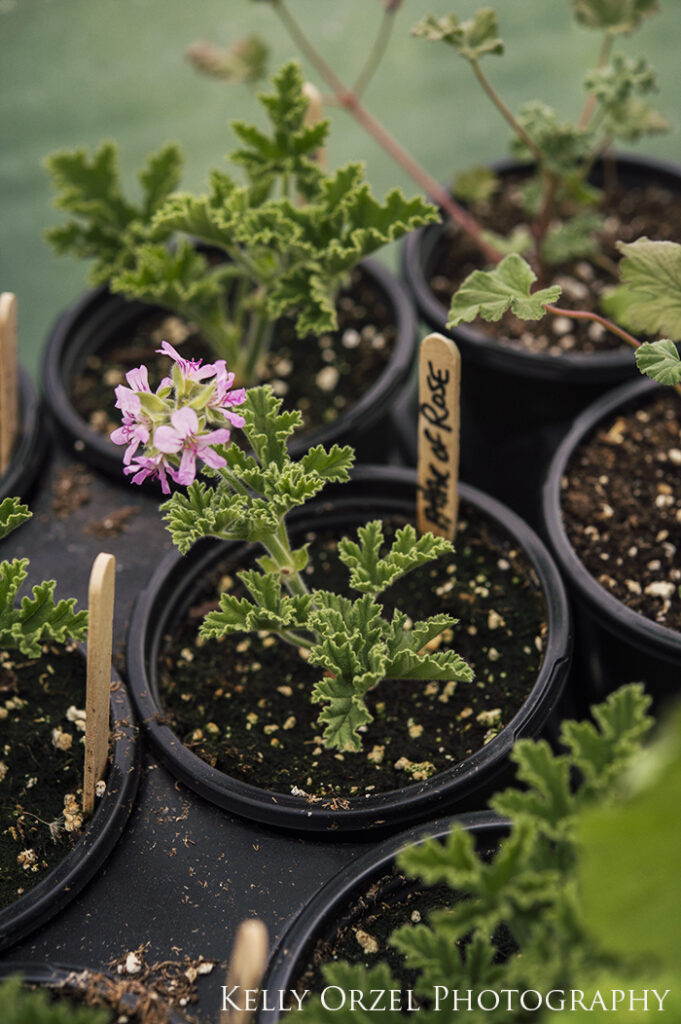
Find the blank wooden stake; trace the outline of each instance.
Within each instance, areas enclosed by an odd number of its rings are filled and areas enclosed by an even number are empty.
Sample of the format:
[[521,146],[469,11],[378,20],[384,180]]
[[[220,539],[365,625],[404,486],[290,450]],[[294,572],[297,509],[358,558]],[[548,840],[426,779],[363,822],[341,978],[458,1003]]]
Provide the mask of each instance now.
[[0,295],[0,477],[7,471],[19,428],[17,349],[17,302],[14,294],[6,292]]
[[419,376],[417,526],[419,533],[428,531],[453,541],[456,531],[458,508],[458,476],[459,470],[461,362],[458,348],[453,341],[434,332],[423,339],[420,350]]
[[248,1024],[255,1011],[245,1008],[248,990],[254,991],[259,988],[266,968],[268,955],[268,935],[266,927],[261,921],[254,919],[242,922],[237,931],[226,979],[227,993],[231,992],[234,987],[238,986],[232,1001],[239,1006],[238,1010],[223,1004],[219,1024]]
[[[311,82],[305,82],[303,85],[303,94],[308,100],[308,107],[304,118],[304,122],[307,127],[313,127],[324,119],[324,108],[322,95],[318,88]],[[321,147],[314,153],[314,160],[323,171],[327,171],[327,166],[326,151],[325,147]]]
[[104,777],[108,756],[109,736],[113,617],[115,581],[115,557],[101,552],[95,560],[90,577],[88,594],[89,616],[87,651],[87,679],[85,753],[83,799],[83,811],[88,815],[94,811],[97,782]]

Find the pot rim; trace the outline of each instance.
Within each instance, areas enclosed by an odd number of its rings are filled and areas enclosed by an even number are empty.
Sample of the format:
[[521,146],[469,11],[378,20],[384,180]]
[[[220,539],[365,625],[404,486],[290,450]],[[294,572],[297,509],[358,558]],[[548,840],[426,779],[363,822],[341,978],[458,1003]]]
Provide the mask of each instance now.
[[[424,267],[434,246],[447,229],[447,220],[419,228],[407,234],[401,249],[401,272],[414,296],[418,311],[434,329],[466,345],[466,354],[473,360],[489,358],[497,368],[520,375],[549,380],[561,379],[573,383],[586,383],[593,378],[617,384],[628,369],[634,372],[632,353],[625,349],[590,354],[570,352],[557,356],[513,347],[467,324],[462,324],[452,330],[446,327],[448,309],[431,292],[424,273]],[[677,179],[681,194],[681,165],[633,153],[623,152],[615,154],[618,165],[622,168]],[[502,175],[528,168],[530,164],[504,158],[489,165],[494,172]]]
[[[167,555],[137,599],[130,622],[126,650],[127,676],[133,703],[157,756],[181,781],[218,806],[264,824],[307,832],[332,832],[336,837],[351,832],[393,828],[407,820],[421,820],[480,788],[501,771],[518,736],[537,734],[560,697],[571,658],[572,634],[569,608],[562,581],[546,547],[527,524],[499,502],[466,484],[460,484],[461,499],[480,507],[499,529],[519,544],[538,578],[546,609],[548,638],[542,663],[530,694],[504,729],[481,749],[459,763],[421,782],[362,798],[350,798],[347,810],[307,804],[304,798],[263,789],[216,770],[187,748],[163,720],[164,713],[153,670],[147,667],[156,656],[159,614],[166,617],[174,608],[166,596],[174,585],[180,593],[183,556],[174,550]],[[362,466],[353,473],[353,482],[360,487],[368,483],[379,489],[389,511],[391,485],[399,490],[400,508],[404,508],[406,492],[416,493],[416,471],[382,466]],[[209,542],[195,547],[190,574],[185,578],[184,591],[214,559],[216,544]],[[309,505],[309,514],[321,515],[330,508],[328,500]],[[362,499],[348,495],[346,501],[356,513]],[[226,545],[223,550],[236,549],[240,545]]]
[[[81,990],[80,983],[85,975],[91,973],[108,978],[115,982],[115,977],[107,971],[89,967],[77,966],[59,962],[48,962],[21,960],[16,961],[7,960],[0,963],[0,982],[19,974],[24,984],[48,987],[56,991],[61,990],[66,998],[74,999]],[[170,1008],[168,1024],[187,1024],[186,1018]]]
[[110,854],[123,832],[132,810],[139,782],[141,759],[139,738],[129,697],[117,673],[112,668],[112,682],[119,685],[110,694],[111,729],[113,738],[113,751],[108,765],[106,793],[98,801],[95,811],[78,842],[38,884],[0,911],[0,951],[4,951],[44,924],[66,906],[89,882]]
[[[292,976],[298,966],[299,961],[319,931],[335,913],[338,907],[351,899],[356,891],[370,883],[377,874],[389,868],[399,852],[407,846],[420,845],[430,838],[444,839],[457,823],[480,837],[492,836],[496,833],[507,834],[511,823],[491,810],[444,817],[397,834],[385,840],[355,860],[351,861],[330,878],[290,921],[270,952],[267,969],[260,990],[287,991],[292,987]],[[259,1010],[255,1024],[275,1024],[281,1018],[278,1009]]]
[[29,492],[38,475],[46,452],[47,442],[46,432],[42,428],[42,401],[28,373],[23,367],[19,366],[18,376],[20,432],[18,441],[13,452],[8,470],[0,479],[0,501],[9,496],[24,498]]
[[[91,332],[94,336],[109,309],[119,314],[127,309],[130,321],[159,307],[111,293],[105,285],[87,292],[60,315],[49,332],[41,366],[41,386],[45,402],[78,455],[122,483],[129,484],[122,472],[122,449],[105,436],[92,430],[89,425],[74,409],[68,395],[67,380],[77,354],[87,347],[87,340],[77,346],[72,340],[75,332],[77,341],[92,320]],[[384,413],[409,376],[416,353],[416,318],[413,305],[398,277],[375,259],[366,259],[358,265],[377,282],[393,310],[396,330],[395,346],[391,357],[372,385],[347,410],[343,410],[333,422],[321,425],[291,444],[290,451],[299,454],[311,446],[336,442],[360,428],[366,433]],[[143,488],[160,496],[160,485],[147,481]]]
[[569,461],[579,446],[588,441],[590,435],[605,418],[626,406],[632,406],[662,390],[663,386],[644,378],[639,378],[610,391],[594,402],[580,414],[553,456],[542,491],[541,510],[544,532],[549,538],[552,549],[559,566],[582,603],[586,605],[600,624],[623,635],[635,646],[644,651],[662,656],[671,661],[681,662],[681,633],[653,621],[630,608],[601,586],[584,566],[570,540],[563,520],[561,504],[561,483]]

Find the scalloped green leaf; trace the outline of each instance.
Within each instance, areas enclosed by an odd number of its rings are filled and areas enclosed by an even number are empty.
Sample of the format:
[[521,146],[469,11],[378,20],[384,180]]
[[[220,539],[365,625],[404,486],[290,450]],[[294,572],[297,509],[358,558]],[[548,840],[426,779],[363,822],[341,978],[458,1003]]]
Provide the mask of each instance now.
[[450,45],[462,56],[470,61],[477,61],[487,54],[503,54],[504,44],[498,34],[498,17],[496,11],[490,8],[484,8],[477,11],[471,19],[461,21],[454,13],[440,18],[429,14],[413,27],[411,31],[412,35],[431,41],[443,41]]
[[644,343],[636,351],[635,355],[637,367],[641,373],[664,385],[669,385],[673,386],[681,383],[681,360],[675,343],[668,339],[663,339],[652,343]]
[[681,340],[681,245],[668,241],[653,241],[644,236],[632,243],[618,243],[618,247],[623,256],[619,266],[622,285],[615,288],[604,302],[604,307],[625,316],[627,327],[650,334],[662,334],[674,340]]
[[530,292],[537,278],[529,264],[517,254],[511,254],[503,259],[493,271],[475,271],[466,279],[453,297],[447,327],[454,327],[464,322],[470,322],[479,316],[488,321],[498,321],[508,309],[522,319],[539,320],[546,314],[545,304],[555,302],[562,292],[558,285]]
[[32,514],[27,506],[23,504],[19,498],[15,497],[6,497],[0,504],[0,540],[7,536],[20,526],[31,518]]
[[639,28],[643,19],[655,13],[659,10],[658,0],[571,0],[572,5],[577,21],[586,27],[606,31],[612,34],[628,34]]

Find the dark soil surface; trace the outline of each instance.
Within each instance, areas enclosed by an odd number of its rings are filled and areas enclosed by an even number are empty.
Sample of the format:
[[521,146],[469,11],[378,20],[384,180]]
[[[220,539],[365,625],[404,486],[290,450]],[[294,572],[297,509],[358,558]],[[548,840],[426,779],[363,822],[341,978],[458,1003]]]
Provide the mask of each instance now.
[[[464,507],[454,557],[441,559],[409,574],[382,595],[390,618],[395,603],[414,620],[445,611],[461,621],[442,635],[442,650],[452,646],[473,665],[476,676],[472,683],[386,682],[368,694],[368,703],[374,719],[363,732],[363,751],[353,754],[324,750],[317,720],[320,708],[308,699],[320,670],[309,667],[294,648],[266,634],[198,642],[196,634],[202,615],[216,605],[220,590],[240,591],[235,565],[222,566],[203,587],[182,619],[172,624],[160,657],[159,686],[171,723],[186,745],[209,763],[232,776],[275,791],[344,798],[396,789],[460,762],[480,748],[511,720],[535,683],[542,658],[546,627],[543,597],[524,556],[470,508]],[[347,592],[347,569],[335,558],[336,536],[309,534],[304,538],[311,541],[312,585]],[[391,530],[403,524],[391,519]]]
[[598,582],[626,605],[650,619],[677,631],[681,630],[681,613],[679,551],[681,543],[681,406],[679,397],[672,390],[665,390],[642,408],[618,415],[603,423],[591,438],[576,451],[568,467],[562,498],[563,515],[568,536],[584,565]]
[[[389,361],[394,347],[396,332],[388,299],[362,271],[354,271],[350,288],[340,295],[338,303],[339,329],[335,332],[298,340],[291,321],[279,320],[260,383],[269,383],[277,395],[283,397],[285,408],[299,408],[304,418],[304,429],[308,431],[333,421],[356,401],[377,379]],[[125,382],[125,372],[142,364],[147,365],[152,389],[169,373],[172,360],[155,352],[162,340],[169,341],[185,358],[200,358],[209,363],[216,357],[191,327],[175,316],[159,313],[141,320],[133,337],[123,336],[107,343],[106,350],[90,356],[72,383],[71,400],[78,413],[96,432],[108,435],[120,425],[120,413],[115,407],[114,387]]]
[[[616,241],[631,242],[643,235],[655,240],[678,240],[681,236],[681,195],[659,185],[627,189],[620,184],[605,193],[602,207],[595,212],[606,218],[599,236],[601,259],[580,259],[549,268],[549,275],[542,285],[559,284],[564,290],[556,304],[564,308],[602,313],[599,300],[603,290],[617,284],[616,265],[622,257],[616,247]],[[563,317],[549,316],[540,321],[523,321],[507,312],[498,323],[487,323],[478,318],[473,325],[475,329],[518,348],[555,355],[577,352],[602,352],[622,347],[624,343],[594,322],[579,322]],[[436,246],[428,270],[428,279],[434,295],[449,308],[452,296],[467,276],[475,269],[485,269],[485,264],[474,244],[455,227],[450,227]],[[502,178],[503,186],[489,203],[476,207],[474,213],[485,228],[502,235],[510,234],[514,228],[527,223],[527,216],[521,201],[523,179],[517,174]]]
[[0,910],[38,883],[45,873],[58,864],[79,837],[84,822],[81,810],[84,746],[85,663],[79,652],[49,647],[40,659],[28,659],[14,651],[0,653]]

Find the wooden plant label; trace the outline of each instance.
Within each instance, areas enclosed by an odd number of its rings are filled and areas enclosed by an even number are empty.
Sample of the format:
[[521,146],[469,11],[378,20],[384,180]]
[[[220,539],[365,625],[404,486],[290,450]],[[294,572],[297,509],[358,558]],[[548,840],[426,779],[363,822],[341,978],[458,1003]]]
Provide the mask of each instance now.
[[107,763],[109,740],[110,700],[115,573],[115,557],[101,552],[95,560],[90,576],[88,596],[89,616],[87,651],[87,685],[83,810],[88,816],[94,811],[97,782],[103,778]]
[[[324,107],[322,94],[319,90],[313,83],[306,81],[303,86],[303,94],[308,100],[308,106],[304,120],[306,126],[311,128],[324,119]],[[327,164],[326,151],[325,147],[320,147],[315,153],[314,157],[315,161],[323,171],[327,171]]]
[[228,970],[219,1024],[248,1024],[258,1007],[257,991],[262,980],[267,963],[268,953],[268,936],[266,927],[261,921],[254,919],[242,922],[237,932]]
[[434,332],[423,340],[420,350],[419,381],[417,527],[420,533],[430,530],[434,534],[453,540],[455,535],[458,510],[458,478],[459,468],[461,359],[454,341]]
[[17,350],[17,304],[15,295],[6,291],[0,295],[0,477],[7,471],[19,428]]

